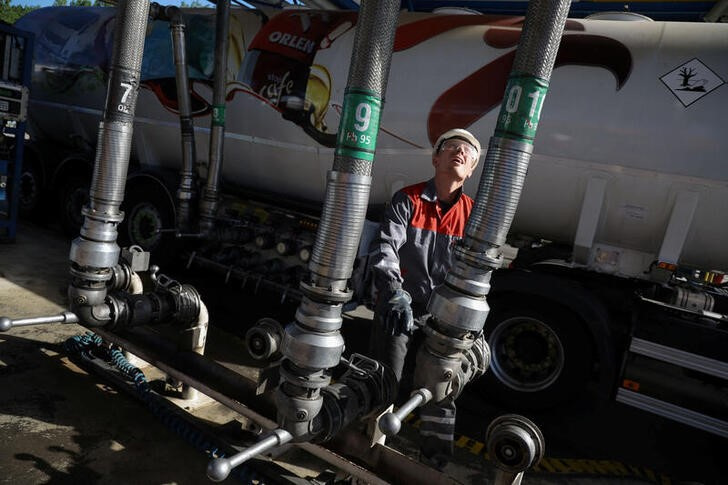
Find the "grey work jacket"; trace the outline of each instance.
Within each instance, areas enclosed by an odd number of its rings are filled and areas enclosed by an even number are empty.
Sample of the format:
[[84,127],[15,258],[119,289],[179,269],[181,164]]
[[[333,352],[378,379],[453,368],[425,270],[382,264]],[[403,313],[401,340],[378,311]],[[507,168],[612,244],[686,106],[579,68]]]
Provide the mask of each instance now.
[[391,205],[387,207],[381,226],[379,236],[373,243],[371,261],[375,285],[380,298],[385,297],[397,288],[403,288],[412,296],[414,313],[424,313],[431,291],[443,281],[453,262],[453,244],[462,237],[473,203],[473,199],[461,192],[455,203],[445,213],[438,203],[434,179],[401,189],[393,195]]

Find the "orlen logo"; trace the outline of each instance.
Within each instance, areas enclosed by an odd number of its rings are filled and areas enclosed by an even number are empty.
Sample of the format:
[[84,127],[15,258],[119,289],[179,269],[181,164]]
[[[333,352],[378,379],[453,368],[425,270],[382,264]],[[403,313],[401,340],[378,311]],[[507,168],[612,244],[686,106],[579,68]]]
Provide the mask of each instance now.
[[268,37],[269,42],[286,46],[311,55],[315,48],[315,42],[304,37],[281,32],[279,31],[273,31]]

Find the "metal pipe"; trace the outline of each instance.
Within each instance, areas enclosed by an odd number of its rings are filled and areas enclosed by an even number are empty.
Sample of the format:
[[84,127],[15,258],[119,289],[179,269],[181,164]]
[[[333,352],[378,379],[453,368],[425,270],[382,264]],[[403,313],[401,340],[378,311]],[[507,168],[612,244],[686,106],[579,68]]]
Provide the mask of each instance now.
[[323,210],[309,265],[310,277],[301,283],[302,299],[294,321],[286,327],[282,342],[282,379],[276,393],[279,424],[293,435],[296,441],[314,439],[316,430],[312,425],[323,405],[321,390],[330,383],[331,369],[339,363],[345,345],[341,333],[343,303],[351,298],[352,293],[346,286],[351,275],[366,214],[371,182],[371,172],[383,98],[386,88],[400,3],[394,0],[363,1],[359,14],[332,171],[329,173]]
[[[200,308],[197,320],[194,326],[183,330],[181,335],[182,341],[182,346],[187,348],[198,355],[204,355],[209,323],[209,313],[205,304],[200,300]],[[195,400],[198,396],[198,390],[188,384],[182,383],[182,397],[186,400]]]
[[[120,249],[117,243],[117,226],[124,219],[120,208],[123,198],[130,154],[134,119],[149,6],[149,0],[121,0],[117,7],[116,26],[105,107],[99,127],[98,142],[88,205],[83,209],[84,221],[79,237],[73,241],[70,252],[72,282],[69,287],[69,296],[71,307],[79,316],[84,324],[84,315],[93,315],[93,311],[75,311],[81,307],[93,308],[105,306],[104,300],[107,294],[106,283],[112,278],[113,268],[118,262]],[[105,309],[98,308],[97,312],[105,313]]]
[[191,230],[191,218],[192,204],[197,195],[196,151],[190,93],[189,80],[187,69],[185,25],[180,8],[169,6],[164,9],[165,14],[169,20],[173,49],[181,139],[182,159],[182,166],[180,176],[180,182],[177,192],[177,215],[178,231],[184,233]]
[[[500,266],[502,259],[501,249],[515,213],[528,168],[537,126],[570,4],[568,0],[533,0],[529,3],[523,29],[494,134],[491,138],[474,206],[465,229],[464,239],[455,247],[455,263],[448,273],[445,282],[433,291],[427,308],[432,315],[424,328],[426,339],[418,354],[414,382],[415,387],[426,387],[432,391],[434,403],[455,399],[467,383],[486,369],[489,351],[481,333],[490,309],[486,300],[493,270]],[[463,365],[473,369],[463,372]]]
[[509,78],[494,134],[490,141],[473,210],[465,230],[464,245],[470,254],[486,253],[485,265],[491,264],[488,256],[499,255],[500,251],[492,251],[503,245],[516,210],[527,172],[541,111],[561,39],[570,3],[562,1],[537,0],[530,2],[516,55]]
[[[106,341],[117,345],[156,367],[169,376],[181,382],[186,383],[232,410],[250,419],[269,431],[276,427],[276,422],[264,415],[272,408],[270,401],[257,395],[254,383],[229,368],[189,351],[180,352],[174,344],[147,328],[141,327],[119,333],[112,333],[104,329],[97,329],[96,333]],[[378,446],[371,448],[367,438],[355,430],[346,430],[338,435],[334,448],[336,452],[358,457],[381,473],[415,483],[427,475],[431,483],[452,483],[445,476],[386,447]],[[379,485],[385,483],[373,473],[322,446],[307,442],[293,444],[367,483]]]
[[143,294],[143,284],[140,276],[134,271],[131,275],[129,285],[127,291],[132,294]]
[[207,467],[207,475],[212,481],[219,482],[225,480],[229,475],[232,469],[243,463],[253,457],[275,447],[280,446],[291,441],[294,437],[285,430],[274,429],[254,445],[228,458],[217,458],[212,460]]
[[225,105],[227,85],[227,71],[230,5],[230,0],[217,0],[216,5],[216,28],[213,83],[213,93],[209,156],[209,163],[206,184],[204,188],[200,204],[200,230],[204,233],[210,233],[213,228],[219,202],[219,186],[223,160],[225,128]]
[[71,312],[66,311],[58,315],[15,319],[11,319],[8,317],[0,317],[0,332],[5,332],[14,327],[56,323],[76,323],[79,321],[77,315]]
[[395,412],[383,415],[379,423],[380,430],[387,436],[394,436],[400,431],[402,422],[410,412],[416,408],[424,405],[432,399],[432,393],[426,388],[415,390],[410,399]]

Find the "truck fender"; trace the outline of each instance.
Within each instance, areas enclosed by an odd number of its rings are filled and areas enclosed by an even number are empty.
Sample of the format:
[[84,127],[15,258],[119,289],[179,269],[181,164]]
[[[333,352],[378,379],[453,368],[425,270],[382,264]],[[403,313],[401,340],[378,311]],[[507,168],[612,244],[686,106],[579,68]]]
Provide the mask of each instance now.
[[[544,302],[550,302],[571,312],[579,322],[583,323],[591,339],[591,343],[599,363],[598,382],[597,391],[600,397],[608,398],[611,394],[616,371],[616,360],[613,339],[609,324],[610,318],[603,302],[575,280],[556,275],[527,270],[504,269],[495,272],[491,284],[492,288],[487,300],[494,306],[500,300],[516,297],[522,300],[535,298]],[[488,328],[488,320],[484,327]]]

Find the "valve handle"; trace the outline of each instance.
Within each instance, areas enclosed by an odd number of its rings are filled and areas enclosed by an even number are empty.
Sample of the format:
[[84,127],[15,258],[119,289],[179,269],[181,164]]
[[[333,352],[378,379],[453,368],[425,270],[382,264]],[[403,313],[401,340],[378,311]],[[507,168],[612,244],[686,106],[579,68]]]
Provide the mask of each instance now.
[[402,405],[397,411],[384,414],[379,421],[379,428],[386,436],[390,437],[395,435],[400,431],[401,427],[402,421],[412,410],[425,404],[431,400],[433,396],[431,392],[426,388],[421,388],[413,392],[409,400]]
[[76,323],[80,320],[73,312],[65,311],[58,315],[34,317],[17,319],[13,320],[8,317],[0,317],[0,332],[4,332],[8,331],[13,327],[34,325],[54,323]]
[[217,458],[210,461],[207,467],[207,475],[210,480],[217,482],[225,480],[233,469],[254,456],[265,452],[272,448],[282,445],[292,440],[293,436],[287,431],[279,428],[273,430],[255,444],[228,458]]

